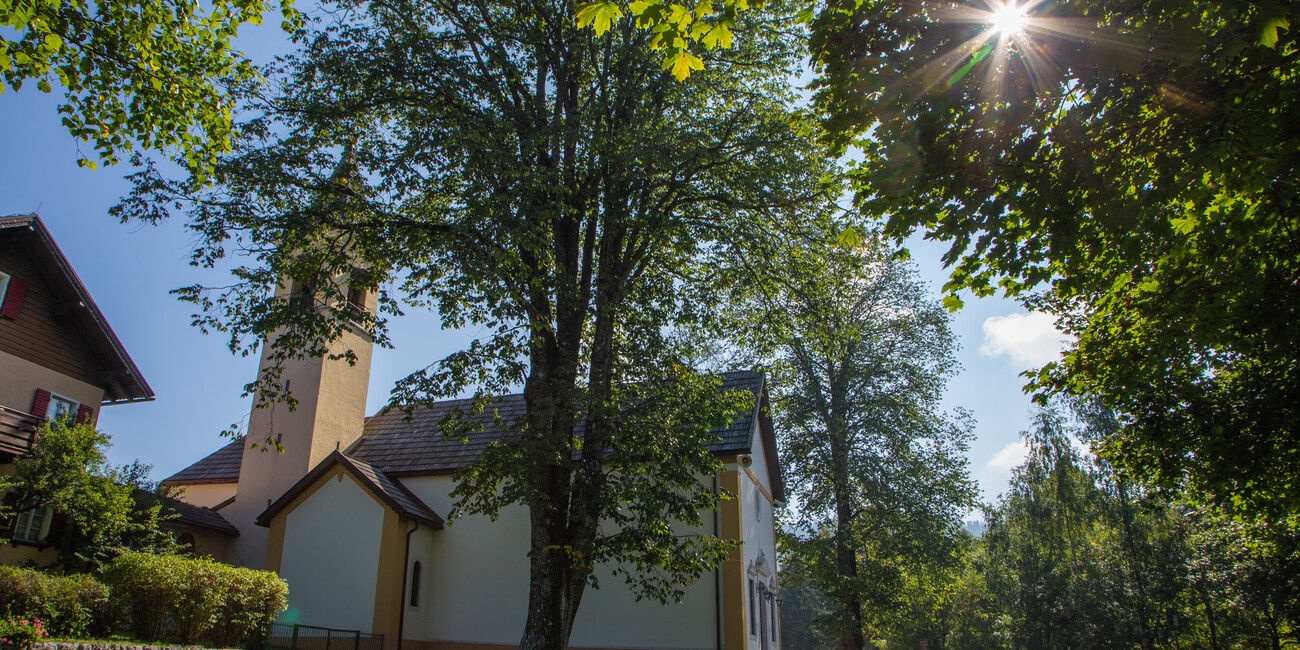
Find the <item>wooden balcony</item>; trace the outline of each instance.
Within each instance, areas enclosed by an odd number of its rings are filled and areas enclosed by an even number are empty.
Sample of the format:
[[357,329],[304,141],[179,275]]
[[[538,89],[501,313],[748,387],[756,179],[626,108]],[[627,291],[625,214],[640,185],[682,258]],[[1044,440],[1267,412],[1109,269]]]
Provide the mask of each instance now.
[[0,454],[8,454],[23,456],[30,452],[35,436],[35,431],[42,419],[27,413],[6,407],[0,406]]

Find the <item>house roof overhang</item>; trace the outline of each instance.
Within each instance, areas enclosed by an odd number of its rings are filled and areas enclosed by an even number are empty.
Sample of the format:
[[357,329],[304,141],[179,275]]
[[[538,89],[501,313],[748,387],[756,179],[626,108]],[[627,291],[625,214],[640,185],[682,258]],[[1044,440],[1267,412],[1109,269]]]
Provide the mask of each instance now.
[[38,266],[53,289],[69,307],[68,314],[104,365],[105,373],[102,382],[105,389],[103,405],[154,400],[154,393],[63,254],[38,216],[34,214],[0,216],[0,232],[23,238],[24,249]]

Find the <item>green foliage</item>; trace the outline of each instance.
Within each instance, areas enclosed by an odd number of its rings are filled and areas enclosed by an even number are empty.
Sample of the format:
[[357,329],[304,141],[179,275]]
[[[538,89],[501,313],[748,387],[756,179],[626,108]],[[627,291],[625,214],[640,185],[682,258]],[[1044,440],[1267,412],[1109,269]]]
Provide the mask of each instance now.
[[116,621],[107,586],[88,575],[57,576],[34,570],[0,565],[0,610],[14,616],[44,621],[51,635],[63,637],[107,636],[112,630]]
[[[666,77],[645,46],[650,37],[636,29],[574,30],[569,1],[458,4],[405,0],[334,9],[278,69],[276,96],[249,94],[236,150],[216,170],[217,187],[201,191],[193,178],[174,182],[149,169],[136,176],[136,191],[115,210],[123,218],[153,221],[181,208],[202,240],[193,262],[210,266],[236,250],[251,254],[227,289],[188,287],[179,293],[199,306],[198,325],[230,334],[232,350],[244,353],[269,345],[267,370],[250,389],[260,407],[289,401],[277,372],[290,360],[324,356],[352,362],[357,355],[335,344],[357,324],[386,345],[385,320],[404,304],[437,309],[444,327],[483,333],[471,346],[399,382],[392,401],[397,409],[474,391],[472,408],[493,412],[491,396],[523,389],[527,416],[500,426],[522,432],[490,448],[458,477],[456,512],[495,516],[509,503],[530,507],[531,600],[524,646],[561,646],[598,561],[620,566],[637,596],[667,601],[724,557],[729,545],[710,535],[676,535],[666,521],[692,527],[721,497],[699,479],[718,470],[706,432],[738,412],[743,398],[718,391],[716,377],[689,367],[682,330],[726,330],[717,294],[763,260],[754,251],[799,234],[791,210],[818,193],[827,170],[785,80],[798,52],[782,38],[783,18],[748,11],[742,29],[753,36],[683,84]],[[350,287],[379,291],[379,314],[357,314],[345,306]],[[314,289],[305,299],[269,296],[266,288],[282,283]],[[444,426],[454,436],[464,432],[468,418],[452,417]]]
[[1025,434],[1030,456],[1015,472],[1009,491],[986,515],[988,527],[984,537],[960,548],[961,568],[943,575],[927,570],[941,588],[920,591],[941,596],[917,599],[921,606],[901,617],[889,639],[890,647],[915,647],[916,639],[927,634],[933,648],[948,650],[1099,648],[1281,648],[1294,643],[1300,599],[1300,537],[1285,529],[1244,524],[1220,509],[1167,502],[1135,486],[1106,462],[1079,451],[1079,441],[1096,440],[1117,426],[1112,414],[1092,403],[1072,404],[1070,418],[1057,407],[1037,413],[1034,430]]
[[862,147],[864,160],[853,173],[858,205],[887,220],[886,234],[902,239],[916,232],[949,244],[950,291],[986,295],[1000,291],[1057,316],[1062,327],[1078,339],[1063,361],[1030,377],[1039,391],[1100,396],[1126,423],[1101,449],[1135,477],[1174,493],[1188,489],[1211,503],[1230,497],[1238,514],[1278,521],[1300,514],[1300,484],[1295,481],[1300,435],[1300,312],[1297,159],[1300,135],[1294,128],[1300,94],[1296,2],[1226,3],[1197,0],[1077,1],[1035,4],[1025,34],[999,39],[976,20],[955,20],[938,5],[878,1],[826,3],[813,22],[813,48],[819,73],[816,98],[836,145]]
[[45,422],[38,428],[31,453],[15,461],[13,473],[0,478],[0,492],[7,492],[0,515],[15,516],[24,511],[48,507],[64,525],[53,527],[46,542],[58,550],[56,564],[64,573],[93,570],[125,548],[168,552],[174,547],[170,534],[161,527],[166,518],[159,501],[142,497],[138,490],[149,468],[138,463],[122,468],[113,468],[104,455],[111,438],[88,424],[75,424],[65,419]]
[[130,615],[132,631],[139,639],[152,642],[162,640],[174,633],[182,643],[189,644],[208,638],[219,647],[236,647],[246,639],[260,638],[287,604],[288,585],[272,572],[232,567],[207,558],[124,552],[104,569],[104,580],[112,589],[115,598]]
[[32,619],[8,619],[0,622],[0,642],[4,647],[15,648],[26,650],[30,648],[34,642],[38,642],[48,636],[43,624],[40,620]]
[[[928,588],[922,569],[942,571],[952,560],[962,516],[974,505],[975,487],[968,474],[966,455],[972,427],[963,414],[949,416],[938,411],[945,382],[954,367],[955,344],[946,311],[928,298],[913,266],[895,258],[879,238],[871,234],[858,249],[818,248],[782,261],[795,279],[757,300],[762,307],[745,306],[765,321],[776,320],[774,383],[779,389],[776,413],[788,483],[799,509],[782,524],[793,535],[783,543],[785,570],[827,596],[835,606],[813,624],[835,630],[840,647],[863,647],[865,639],[878,637],[909,606],[908,597]],[[843,229],[827,222],[823,242]]]
[[[16,90],[33,80],[42,92],[51,93],[53,81],[64,87],[67,102],[58,109],[71,135],[91,144],[104,163],[117,163],[119,154],[136,146],[174,153],[174,157],[196,169],[206,169],[211,156],[230,151],[232,105],[223,85],[253,81],[256,74],[250,62],[230,46],[241,25],[261,23],[263,13],[276,6],[265,0],[219,0],[202,3],[185,0],[144,1],[140,0],[0,0],[0,73],[6,86]],[[288,0],[279,2],[286,30],[295,28],[300,19]],[[78,164],[94,167],[97,163],[83,156]]]
[[684,81],[694,71],[704,69],[704,60],[689,50],[692,43],[706,50],[731,48],[739,12],[763,3],[740,0],[703,1],[692,5],[654,0],[634,0],[624,3],[617,0],[598,0],[579,3],[575,17],[578,28],[590,27],[597,35],[605,34],[624,14],[623,7],[635,20],[635,27],[651,32],[647,46],[653,50],[662,50],[662,69],[670,71],[678,81]]

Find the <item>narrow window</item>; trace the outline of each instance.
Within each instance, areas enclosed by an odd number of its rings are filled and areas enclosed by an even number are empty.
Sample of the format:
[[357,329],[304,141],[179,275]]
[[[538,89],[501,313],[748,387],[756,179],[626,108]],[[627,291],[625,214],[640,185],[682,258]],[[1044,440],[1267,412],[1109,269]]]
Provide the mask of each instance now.
[[350,288],[348,295],[348,302],[351,307],[359,311],[364,311],[366,308],[367,291],[365,289],[355,288]]
[[756,600],[755,587],[755,582],[752,578],[748,580],[749,612],[749,629],[751,637],[757,636],[757,613],[755,604]]
[[293,289],[291,293],[291,300],[294,305],[303,306],[310,306],[314,304],[315,300],[315,287],[308,283],[295,281]]
[[419,607],[420,580],[421,581],[422,566],[420,561],[416,561],[413,565],[411,570],[409,607]]

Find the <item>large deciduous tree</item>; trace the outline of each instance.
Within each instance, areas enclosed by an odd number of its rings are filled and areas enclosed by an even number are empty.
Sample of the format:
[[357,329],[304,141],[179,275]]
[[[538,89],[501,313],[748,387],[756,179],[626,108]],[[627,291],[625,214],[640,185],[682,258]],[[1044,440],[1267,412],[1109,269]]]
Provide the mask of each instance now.
[[808,265],[802,282],[788,283],[762,300],[770,305],[768,318],[787,319],[787,326],[778,328],[776,374],[780,388],[777,412],[793,500],[799,506],[785,526],[790,535],[786,565],[832,599],[838,611],[820,624],[832,628],[839,648],[863,648],[865,630],[877,631],[900,607],[907,569],[946,563],[956,549],[962,516],[974,506],[976,492],[968,473],[966,454],[972,428],[964,415],[948,416],[938,410],[943,388],[955,365],[955,344],[946,312],[929,298],[912,265],[895,258],[880,239],[870,238],[862,248],[796,258],[790,266]]
[[838,143],[862,146],[866,158],[854,177],[860,206],[888,217],[887,234],[901,238],[918,231],[952,246],[944,259],[951,268],[950,290],[986,295],[999,290],[1055,315],[1077,342],[1060,362],[1033,377],[1039,390],[1100,395],[1127,424],[1108,440],[1105,453],[1139,476],[1171,490],[1189,489],[1212,500],[1233,499],[1240,513],[1278,520],[1300,514],[1295,468],[1300,455],[1300,283],[1297,166],[1300,161],[1297,2],[1224,3],[1195,0],[1081,1],[1025,4],[1025,21],[998,24],[983,5],[834,1],[821,8],[813,26],[819,104]]
[[[469,347],[400,382],[393,400],[405,405],[476,389],[480,408],[490,408],[489,397],[522,384],[526,411],[518,439],[505,439],[459,475],[457,512],[495,515],[512,502],[526,505],[531,517],[529,603],[521,648],[563,648],[596,564],[608,561],[640,594],[667,600],[724,556],[729,545],[711,536],[678,536],[666,522],[695,523],[719,498],[699,481],[718,467],[706,447],[709,428],[727,421],[746,398],[718,392],[714,379],[685,366],[675,330],[718,325],[711,292],[737,270],[761,263],[749,250],[791,236],[782,226],[805,199],[818,193],[825,167],[796,116],[786,79],[798,53],[788,22],[753,11],[741,27],[748,39],[683,84],[665,73],[645,44],[650,35],[628,24],[597,34],[576,28],[570,2],[396,0],[336,5],[304,42],[305,49],[275,70],[278,94],[248,97],[248,115],[234,154],[216,168],[214,189],[197,191],[193,180],[170,182],[151,169],[140,173],[136,193],[118,208],[123,218],[161,219],[179,204],[202,241],[194,261],[211,265],[232,249],[251,254],[232,287],[213,291],[194,286],[181,292],[204,307],[199,324],[230,332],[232,349],[250,351],[265,336],[276,361],[329,353],[329,343],[354,324],[374,329],[383,343],[383,319],[397,312],[398,298],[435,307],[447,327],[477,327],[486,333]],[[350,289],[380,290],[380,315],[359,313],[347,304]],[[260,403],[285,398],[273,368],[254,385]],[[304,290],[293,299],[269,298],[265,288],[288,278]],[[400,279],[400,294],[385,287]]]

